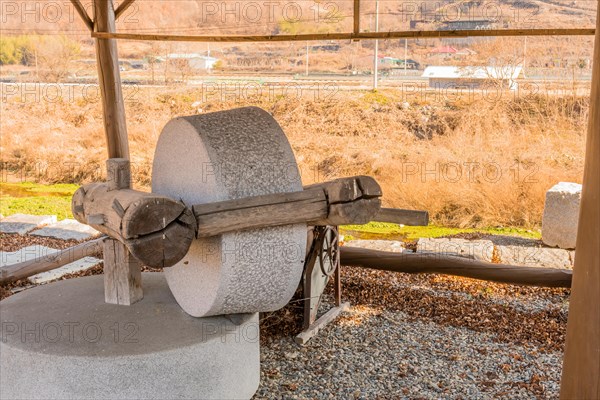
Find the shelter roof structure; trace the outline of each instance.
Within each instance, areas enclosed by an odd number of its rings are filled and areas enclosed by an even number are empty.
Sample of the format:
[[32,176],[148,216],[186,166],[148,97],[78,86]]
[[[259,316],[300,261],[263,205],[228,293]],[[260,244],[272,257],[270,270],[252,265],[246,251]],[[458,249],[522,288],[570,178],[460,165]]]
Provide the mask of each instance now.
[[561,390],[561,398],[600,398],[600,392],[600,294],[600,69],[600,7],[597,7],[596,28],[522,29],[420,30],[368,32],[360,27],[361,6],[366,0],[353,0],[352,30],[348,32],[296,34],[258,35],[179,35],[116,32],[116,19],[136,1],[124,0],[115,10],[112,0],[93,0],[93,19],[88,15],[80,0],[71,0],[76,10],[96,40],[99,82],[102,99],[106,137],[109,158],[130,159],[116,40],[203,42],[278,42],[324,40],[367,40],[409,38],[444,38],[530,36],[559,36],[596,35],[588,128],[581,208],[577,238],[577,248],[570,304]]

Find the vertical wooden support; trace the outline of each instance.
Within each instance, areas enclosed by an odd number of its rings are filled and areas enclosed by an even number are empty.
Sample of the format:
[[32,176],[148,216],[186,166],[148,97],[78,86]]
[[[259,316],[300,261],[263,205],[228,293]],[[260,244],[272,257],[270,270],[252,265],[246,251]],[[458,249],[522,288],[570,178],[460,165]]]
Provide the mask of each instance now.
[[[105,303],[124,305],[130,305],[142,299],[143,295],[141,276],[141,265],[137,259],[131,255],[125,245],[117,240],[109,238],[104,243],[104,250],[103,254],[104,262],[104,276],[105,298]],[[109,159],[106,164],[107,166],[107,183],[110,190],[129,189],[131,184],[130,162],[126,159]]]
[[[129,154],[124,105],[121,83],[116,39],[96,39],[96,47],[99,82],[103,105],[105,129],[109,158],[122,158],[129,159]],[[115,15],[112,0],[94,0],[94,28],[96,32],[102,32],[115,33]]]
[[360,0],[354,0],[353,19],[353,33],[356,35],[360,33]]
[[109,191],[121,189],[126,189],[131,188],[131,176],[130,163],[129,159],[119,158],[108,159],[106,164],[107,166],[107,182]]
[[[131,178],[125,112],[122,90],[116,39],[96,39],[96,47],[99,82],[103,106],[105,130],[108,153],[107,170],[108,185],[111,190],[126,189],[131,187]],[[130,305],[143,298],[141,283],[141,266],[122,243],[109,238],[104,245],[105,302],[114,304]],[[114,33],[116,29],[115,22],[115,13],[112,0],[94,0],[94,31]]]
[[568,319],[567,334],[560,393],[560,399],[600,399],[600,393],[600,3],[596,21],[597,26],[596,31],[588,131],[581,203],[576,246],[576,253]]
[[123,243],[109,237],[104,243],[104,278],[105,302],[110,304],[127,305],[131,305],[143,298],[143,293],[141,283],[141,265],[129,252]]

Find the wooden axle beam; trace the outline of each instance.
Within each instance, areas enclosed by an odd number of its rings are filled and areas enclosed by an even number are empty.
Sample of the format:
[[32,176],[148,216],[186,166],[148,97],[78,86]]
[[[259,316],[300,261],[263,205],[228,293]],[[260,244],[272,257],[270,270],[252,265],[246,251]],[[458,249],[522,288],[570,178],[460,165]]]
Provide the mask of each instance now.
[[195,236],[195,220],[190,210],[180,203],[167,197],[136,191],[131,189],[109,190],[109,183],[94,183],[82,186],[74,195],[72,201],[72,209],[74,217],[80,222],[85,223],[125,245],[135,258],[152,267],[167,267],[175,264],[185,256]]
[[192,206],[198,227],[198,237],[216,236],[223,233],[247,229],[302,223],[314,226],[353,224],[364,224],[370,222],[379,211],[381,204],[382,189],[373,178],[366,176],[343,178],[323,183],[306,186],[302,192],[282,193],[266,195]]
[[576,28],[556,29],[508,29],[474,30],[423,31],[362,32],[358,33],[351,32],[343,33],[304,34],[292,35],[246,35],[224,36],[194,35],[170,35],[100,32],[93,32],[92,37],[99,39],[112,39],[146,41],[206,42],[278,42],[332,40],[378,40],[408,38],[454,38],[479,37],[561,36],[595,35],[595,28]]
[[205,204],[194,205],[190,207],[164,196],[127,189],[111,190],[115,177],[108,183],[94,183],[82,186],[73,196],[72,205],[73,215],[78,221],[89,225],[124,244],[138,260],[151,267],[168,267],[174,265],[186,255],[194,237],[207,237],[242,230],[300,223],[316,225],[363,224],[372,220],[380,210],[382,190],[373,178],[365,176],[357,176],[309,186],[302,192],[279,193]]

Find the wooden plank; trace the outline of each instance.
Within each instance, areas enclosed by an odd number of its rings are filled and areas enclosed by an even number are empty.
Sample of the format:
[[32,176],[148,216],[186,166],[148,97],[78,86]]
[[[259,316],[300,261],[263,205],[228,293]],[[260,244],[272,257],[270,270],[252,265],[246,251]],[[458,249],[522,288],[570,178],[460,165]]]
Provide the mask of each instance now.
[[555,29],[504,29],[480,30],[409,31],[370,32],[352,33],[334,33],[287,35],[253,35],[219,36],[197,35],[170,35],[148,34],[93,32],[91,36],[95,38],[108,39],[151,41],[203,42],[280,42],[303,41],[332,40],[378,40],[408,38],[454,38],[477,37],[509,37],[532,36],[578,36],[595,34],[595,28],[571,28],[565,29],[557,28]]
[[102,245],[106,237],[102,237],[90,241],[78,244],[74,246],[46,256],[42,258],[37,258],[33,260],[26,261],[0,268],[0,284],[4,284],[15,281],[27,278],[31,276],[58,268],[85,257],[95,255],[101,253],[103,249]]
[[110,304],[127,305],[131,305],[143,298],[143,294],[141,276],[141,264],[130,254],[125,245],[115,239],[107,238],[104,243],[104,276],[105,302]]
[[134,0],[124,0],[117,8],[115,11],[115,19],[117,19],[136,1]]
[[356,35],[360,33],[360,0],[354,0],[353,17],[353,33]]
[[321,330],[338,317],[339,314],[346,311],[350,309],[350,303],[346,302],[339,306],[331,308],[330,310],[318,319],[307,329],[296,336],[294,340],[297,344],[304,345]]
[[569,399],[600,399],[600,1],[596,20],[597,26],[593,64],[593,71],[590,100],[589,120],[581,202],[577,237],[572,290],[570,300],[565,351],[561,384],[560,398],[564,400]]
[[411,226],[427,226],[429,222],[429,217],[428,212],[424,211],[389,208],[381,208],[379,212],[372,221],[393,223]]
[[89,30],[93,32],[94,28],[94,24],[92,20],[90,18],[85,10],[84,6],[82,4],[79,0],[70,0],[74,7],[77,12]]
[[109,191],[121,189],[126,189],[131,188],[131,178],[130,161],[125,158],[112,158],[107,160],[106,164],[107,168],[107,183]]
[[[113,39],[97,37],[96,42],[96,50],[99,82],[102,100],[105,130],[108,152],[108,158],[122,158],[129,159],[129,152],[124,105],[118,59],[117,42]],[[112,0],[94,0],[95,24],[95,33],[111,34],[115,32],[115,17]]]
[[456,256],[450,256],[433,253],[399,253],[379,251],[368,249],[342,246],[340,251],[341,257],[341,265],[348,266],[354,266],[395,272],[412,273],[429,273],[459,276],[495,282],[529,286],[552,287],[571,287],[572,272],[568,270],[545,268],[516,266],[503,264],[497,264],[473,260]]

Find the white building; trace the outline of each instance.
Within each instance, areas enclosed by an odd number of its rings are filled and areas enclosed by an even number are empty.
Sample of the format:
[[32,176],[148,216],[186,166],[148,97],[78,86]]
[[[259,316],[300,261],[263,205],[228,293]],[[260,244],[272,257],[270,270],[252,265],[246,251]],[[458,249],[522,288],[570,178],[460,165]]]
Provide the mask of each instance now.
[[491,86],[496,87],[500,87],[512,90],[516,90],[518,86],[517,80],[521,74],[522,70],[521,66],[509,66],[467,66],[463,67],[455,66],[428,66],[421,76],[429,79],[429,87],[438,88],[454,88],[458,89],[463,88],[480,89]]
[[200,70],[211,70],[219,59],[210,56],[206,56],[196,53],[172,53],[167,55],[168,61],[183,60],[187,60],[190,68]]

